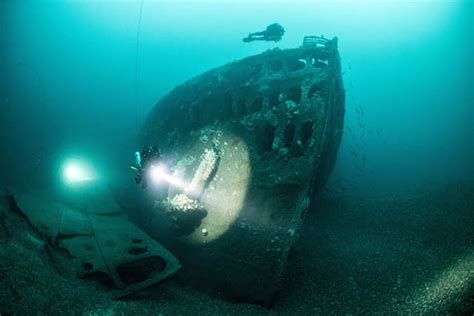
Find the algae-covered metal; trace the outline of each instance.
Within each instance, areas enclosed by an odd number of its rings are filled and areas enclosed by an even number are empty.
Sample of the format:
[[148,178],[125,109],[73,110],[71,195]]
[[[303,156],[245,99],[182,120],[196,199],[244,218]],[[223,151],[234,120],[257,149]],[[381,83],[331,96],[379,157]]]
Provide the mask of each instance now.
[[[296,49],[281,50],[276,49],[213,69],[178,86],[160,101],[150,114],[142,130],[144,143],[160,145],[164,160],[176,176],[186,184],[199,183],[199,193],[194,195],[189,186],[169,186],[164,195],[156,200],[152,223],[148,228],[183,264],[183,277],[201,287],[213,288],[231,297],[269,303],[279,286],[288,256],[297,236],[298,229],[315,194],[324,184],[334,164],[342,133],[345,97],[336,40],[319,39]],[[180,207],[171,203],[177,199],[199,205],[200,215],[193,218],[191,209],[180,217],[168,210]]]
[[82,278],[95,278],[101,280],[110,280],[117,288],[112,295],[116,298],[120,298],[129,296],[152,285],[159,283],[171,276],[179,269],[180,265],[176,258],[158,243],[132,224],[114,201],[107,190],[100,190],[95,186],[95,200],[99,197],[101,202],[94,205],[92,196],[85,194],[81,194],[83,199],[73,202],[69,200],[64,201],[64,196],[58,197],[46,192],[38,192],[26,194],[20,194],[15,197],[16,206],[38,232],[53,248],[67,251],[69,260],[64,264],[73,265],[78,276]]

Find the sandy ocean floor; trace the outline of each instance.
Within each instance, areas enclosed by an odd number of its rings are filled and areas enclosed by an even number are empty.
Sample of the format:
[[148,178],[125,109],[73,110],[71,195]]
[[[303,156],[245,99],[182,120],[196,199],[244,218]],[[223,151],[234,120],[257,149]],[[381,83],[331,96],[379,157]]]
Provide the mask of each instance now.
[[0,315],[20,314],[147,315],[238,315],[277,314],[281,315],[350,314],[459,314],[472,315],[474,310],[474,184],[463,183],[404,195],[375,198],[356,196],[334,196],[322,194],[314,209],[309,214],[305,225],[289,261],[285,280],[271,310],[252,304],[233,304],[197,291],[176,280],[170,280],[133,299],[112,301],[109,291],[91,281],[80,280],[67,273],[59,275],[41,244],[21,232],[29,229],[18,217],[11,224],[16,230],[7,243],[0,232]]

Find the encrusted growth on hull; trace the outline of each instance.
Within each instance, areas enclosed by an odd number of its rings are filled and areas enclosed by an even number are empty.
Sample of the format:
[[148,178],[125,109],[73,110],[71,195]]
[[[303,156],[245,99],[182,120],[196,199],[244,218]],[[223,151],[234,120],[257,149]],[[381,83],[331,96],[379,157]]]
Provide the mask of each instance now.
[[[193,229],[178,238],[167,224],[166,211],[155,210],[156,217],[153,231],[183,263],[184,270],[199,263],[199,267],[189,268],[186,274],[199,285],[219,286],[232,297],[246,297],[252,300],[269,302],[278,285],[289,252],[297,235],[298,227],[314,195],[325,182],[334,163],[342,132],[345,99],[336,40],[320,39],[317,44],[289,50],[273,50],[235,62],[207,72],[177,87],[160,101],[150,115],[143,129],[144,143],[160,145],[165,159],[185,182],[194,184],[196,175],[206,164],[202,159],[210,152],[218,153],[220,163],[213,165],[212,177],[206,178],[206,185],[201,185],[199,195],[194,197],[206,211],[205,216],[192,225]],[[171,187],[166,194],[168,199],[187,192]]]

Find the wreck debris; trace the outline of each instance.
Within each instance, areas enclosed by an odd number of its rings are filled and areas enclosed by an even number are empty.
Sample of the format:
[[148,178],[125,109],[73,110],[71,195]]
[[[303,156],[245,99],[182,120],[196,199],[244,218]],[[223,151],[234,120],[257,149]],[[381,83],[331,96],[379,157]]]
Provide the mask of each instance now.
[[128,296],[149,286],[160,282],[172,275],[180,268],[180,264],[175,257],[159,244],[132,224],[124,214],[117,213],[112,201],[108,202],[112,210],[108,213],[100,207],[100,214],[86,213],[81,212],[49,197],[47,198],[40,195],[21,195],[16,198],[18,206],[30,221],[56,248],[65,250],[72,258],[77,275],[82,278],[97,278],[101,280],[110,280],[117,289],[114,295],[116,299]]
[[331,43],[331,41],[323,36],[305,36],[303,40],[303,42],[302,47],[311,48],[309,47],[322,48],[326,48],[327,45]]
[[[154,210],[154,225],[149,232],[158,237],[180,259],[190,282],[198,286],[207,285],[230,297],[269,303],[278,288],[288,255],[298,234],[298,229],[313,197],[325,183],[334,164],[342,132],[345,98],[336,39],[312,38],[305,39],[306,44],[297,49],[280,50],[276,49],[213,69],[177,87],[161,100],[150,114],[142,130],[144,143],[158,143],[162,149],[163,157],[187,183],[196,183],[200,188],[199,196],[188,196],[198,201],[208,213],[185,233],[173,234],[173,230],[165,226],[167,211]],[[156,205],[162,205],[179,194],[187,194],[176,189],[169,189],[167,198]],[[219,143],[217,152],[208,151]],[[204,159],[196,159],[204,152]]]
[[178,194],[167,203],[170,205],[171,211],[176,212],[182,212],[187,213],[191,211],[200,210],[198,209],[203,209],[203,207],[198,201],[191,199],[185,195],[183,194]]
[[219,162],[219,152],[216,146],[214,146],[210,149],[206,148],[203,155],[200,163],[197,169],[190,185],[186,188],[186,192],[195,196],[200,196],[202,192],[212,179],[212,176],[215,172]]
[[187,234],[200,226],[202,218],[206,216],[207,212],[204,206],[196,200],[191,198],[184,194],[177,194],[172,199],[168,198],[163,204],[165,211],[172,223],[174,231],[180,235]]

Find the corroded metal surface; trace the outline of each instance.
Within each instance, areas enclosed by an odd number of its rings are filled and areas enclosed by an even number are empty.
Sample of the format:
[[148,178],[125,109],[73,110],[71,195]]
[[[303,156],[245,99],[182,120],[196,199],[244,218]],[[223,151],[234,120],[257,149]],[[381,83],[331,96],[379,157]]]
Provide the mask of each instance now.
[[[331,41],[323,40],[319,44],[286,50],[273,50],[211,70],[177,87],[159,102],[149,116],[142,130],[144,144],[159,144],[165,161],[174,175],[188,185],[166,187],[156,197],[151,223],[147,223],[149,233],[156,237],[184,263],[182,277],[201,287],[212,288],[233,298],[242,298],[269,303],[278,287],[289,252],[295,241],[301,223],[313,197],[324,184],[334,164],[342,132],[345,99],[336,39]],[[169,215],[170,201],[185,200],[181,195],[185,195],[206,211],[197,217]],[[191,183],[199,183],[199,192],[193,192]],[[201,180],[199,174],[206,174]]]
[[113,295],[117,298],[128,296],[151,285],[158,283],[172,275],[180,268],[180,264],[174,256],[130,222],[126,215],[119,213],[120,209],[106,191],[98,193],[101,197],[101,204],[96,206],[97,211],[94,215],[94,208],[86,196],[82,196],[88,212],[82,212],[81,202],[67,203],[63,197],[56,198],[48,194],[22,194],[15,197],[17,208],[26,216],[29,221],[52,247],[66,251],[70,260],[64,262],[68,265],[73,265],[78,276],[82,278],[96,278],[103,281],[108,278],[117,288]]

